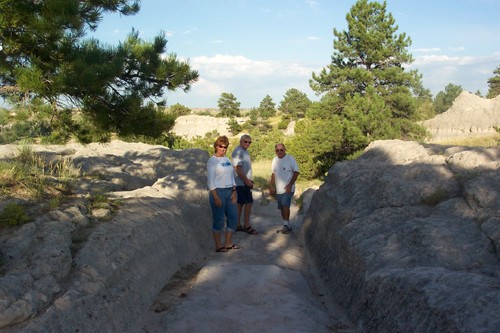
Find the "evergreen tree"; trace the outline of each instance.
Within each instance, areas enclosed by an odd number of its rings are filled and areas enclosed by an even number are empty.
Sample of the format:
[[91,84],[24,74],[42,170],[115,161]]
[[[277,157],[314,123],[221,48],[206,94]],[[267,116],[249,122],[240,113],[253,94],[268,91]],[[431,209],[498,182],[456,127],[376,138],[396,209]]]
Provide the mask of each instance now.
[[175,53],[163,58],[167,42],[163,33],[150,42],[142,41],[133,30],[126,40],[115,47],[101,45],[94,39],[83,40],[87,30],[95,30],[104,12],[118,12],[124,15],[132,15],[139,11],[139,1],[125,0],[98,0],[90,2],[81,0],[49,0],[29,1],[5,0],[0,2],[0,39],[2,46],[0,57],[0,86],[15,87],[14,91],[45,101],[52,107],[52,119],[60,125],[60,130],[77,132],[85,129],[72,118],[74,108],[81,110],[82,118],[91,122],[95,130],[122,135],[138,135],[157,136],[171,128],[172,120],[156,107],[166,104],[163,98],[165,91],[179,88],[187,92],[198,77],[198,73],[190,69],[189,63],[177,60]]
[[235,118],[236,117],[230,117],[229,121],[228,122],[228,126],[229,130],[233,135],[237,135],[242,130],[242,126],[239,124]]
[[412,89],[418,87],[421,79],[417,71],[405,72],[403,65],[413,62],[412,56],[408,53],[407,49],[411,44],[411,40],[405,33],[397,34],[398,27],[392,15],[386,12],[386,2],[381,3],[364,0],[358,0],[347,15],[348,31],[342,31],[334,30],[334,51],[331,64],[322,70],[319,74],[313,73],[310,83],[311,88],[317,93],[333,92],[343,99],[356,94],[362,96],[366,95],[368,88],[372,87],[378,95],[382,96],[393,117],[412,118],[416,109],[416,104],[412,97]]
[[168,108],[168,112],[171,114],[173,114],[176,118],[180,116],[188,115],[191,113],[191,109],[179,103],[176,103]]
[[272,99],[269,95],[266,95],[260,103],[258,108],[260,117],[264,119],[270,118],[276,114],[275,104]]
[[500,66],[498,66],[492,73],[496,75],[487,80],[489,81],[488,82],[489,90],[487,94],[487,98],[494,98],[499,95],[500,95]]
[[460,94],[464,90],[461,86],[450,83],[445,87],[444,93],[443,90],[439,92],[434,99],[433,103],[435,112],[439,114],[444,112],[448,110],[452,105],[454,101]]
[[220,112],[219,111],[219,116],[225,117],[240,116],[240,106],[241,104],[232,93],[223,92],[220,97],[218,101],[218,105]]
[[283,99],[280,104],[279,109],[284,115],[290,115],[294,119],[304,118],[307,109],[311,106],[311,102],[307,95],[299,90],[294,88],[288,89],[285,94]]
[[307,118],[297,122],[295,126],[295,136],[287,145],[288,149],[294,156],[300,166],[300,177],[306,179],[311,179],[319,177],[323,175],[333,163],[332,152],[337,151],[341,148],[343,132],[341,119],[337,115],[328,119],[309,119]]
[[[412,122],[418,117],[417,110],[430,104],[431,94],[421,85],[421,75],[416,71],[405,71],[404,66],[414,60],[406,48],[411,45],[411,39],[404,34],[397,34],[398,28],[392,15],[386,12],[386,2],[381,3],[358,0],[347,15],[348,31],[340,31],[334,28],[334,51],[331,63],[318,74],[313,73],[310,86],[317,94],[322,95],[320,102],[314,102],[306,111],[306,122],[296,123],[295,134],[291,144],[297,146],[316,147],[308,157],[314,162],[305,164],[300,173],[307,177],[323,175],[335,161],[349,158],[365,147],[373,140],[397,138],[420,138],[426,132]],[[318,145],[318,138],[329,141]]]

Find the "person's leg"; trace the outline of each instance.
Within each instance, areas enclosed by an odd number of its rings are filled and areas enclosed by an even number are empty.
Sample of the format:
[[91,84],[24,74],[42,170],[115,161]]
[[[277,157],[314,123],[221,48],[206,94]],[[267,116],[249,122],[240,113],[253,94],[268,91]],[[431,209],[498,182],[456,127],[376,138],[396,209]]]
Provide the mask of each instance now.
[[232,243],[232,236],[237,226],[238,212],[237,205],[232,203],[230,197],[226,202],[226,209],[225,214],[227,218],[227,225],[225,235],[224,245],[225,249],[238,249],[241,248],[237,245]]
[[243,228],[241,222],[241,212],[242,214],[244,204],[238,203],[237,208],[238,210],[237,225],[236,229],[237,231]]
[[290,207],[286,206],[282,206],[281,209],[281,214],[283,221],[289,221],[290,215]]
[[243,224],[241,220],[241,215],[244,210],[245,200],[245,186],[237,186],[236,189],[237,194],[238,214],[236,231],[244,231]]
[[[215,250],[221,252],[221,249],[223,249],[222,252],[225,252],[221,242],[221,238],[220,234],[224,226],[224,207],[217,207],[214,200],[213,196],[210,192],[209,198],[212,214],[212,227],[213,237],[215,244]],[[220,193],[217,194],[220,196]]]
[[278,195],[278,204],[283,222],[282,234],[283,233],[289,233],[291,230],[291,225],[289,221],[290,217],[290,208],[293,195],[293,193],[286,193]]
[[252,205],[252,203],[246,203],[244,206],[244,224],[245,228],[251,227],[250,226],[250,217]]
[[226,250],[224,246],[222,246],[221,237],[221,232],[219,231],[213,231],[213,236],[215,243],[215,248],[216,252],[226,252]]

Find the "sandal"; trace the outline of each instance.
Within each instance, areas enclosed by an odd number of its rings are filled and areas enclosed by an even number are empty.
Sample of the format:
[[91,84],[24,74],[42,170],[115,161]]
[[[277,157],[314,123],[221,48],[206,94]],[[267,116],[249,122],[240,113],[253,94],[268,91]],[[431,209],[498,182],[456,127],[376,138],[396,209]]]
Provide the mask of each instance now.
[[241,248],[240,246],[236,244],[233,244],[229,247],[225,247],[226,251],[232,249],[241,249]]
[[215,252],[228,252],[228,248],[227,248],[223,246],[224,247],[221,247],[215,250]]
[[254,235],[258,234],[259,232],[250,226],[246,227],[245,226],[244,230],[246,233]]

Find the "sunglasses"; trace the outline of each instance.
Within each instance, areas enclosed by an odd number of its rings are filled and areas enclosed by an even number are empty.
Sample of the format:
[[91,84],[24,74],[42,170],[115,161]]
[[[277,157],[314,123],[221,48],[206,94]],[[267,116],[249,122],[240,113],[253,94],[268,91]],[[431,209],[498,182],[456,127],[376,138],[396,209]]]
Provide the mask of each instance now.
[[242,141],[245,143],[250,143],[251,145],[252,141]]
[[281,152],[285,150],[283,149],[277,149],[274,151],[279,152]]
[[228,147],[227,146],[219,145],[217,146],[222,149],[227,149]]

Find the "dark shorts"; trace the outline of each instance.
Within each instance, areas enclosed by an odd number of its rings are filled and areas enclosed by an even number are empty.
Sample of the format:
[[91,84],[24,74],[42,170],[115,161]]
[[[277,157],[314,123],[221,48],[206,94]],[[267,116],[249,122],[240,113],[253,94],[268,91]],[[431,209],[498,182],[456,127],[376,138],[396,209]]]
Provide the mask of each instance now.
[[242,204],[253,203],[253,199],[252,195],[251,188],[247,186],[238,186],[236,187],[237,197],[237,202],[238,204]]
[[290,207],[294,193],[295,192],[291,192],[287,193],[279,194],[276,195],[277,201],[277,208],[280,209],[283,207]]

